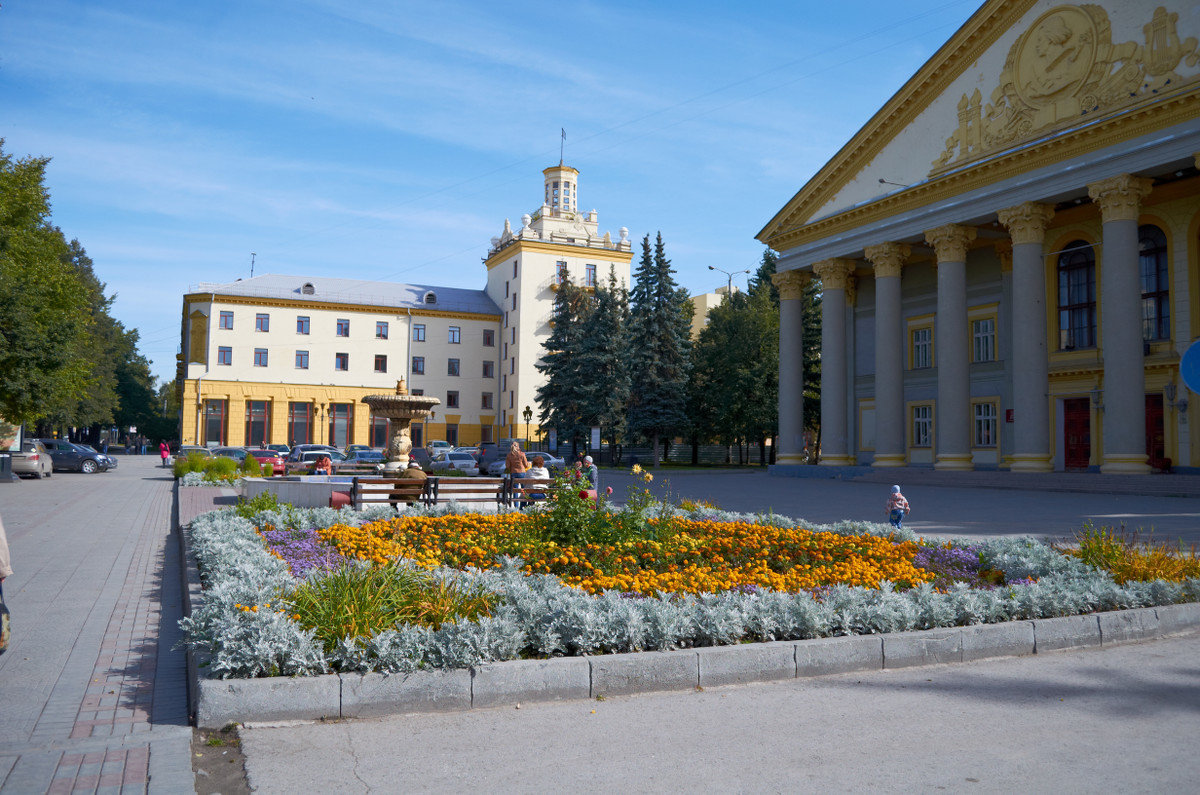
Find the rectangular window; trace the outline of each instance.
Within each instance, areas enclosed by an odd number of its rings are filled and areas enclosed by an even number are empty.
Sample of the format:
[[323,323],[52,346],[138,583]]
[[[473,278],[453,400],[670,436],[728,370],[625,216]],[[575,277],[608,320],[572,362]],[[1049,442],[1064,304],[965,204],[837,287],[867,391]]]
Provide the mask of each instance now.
[[511,308],[514,312],[517,308],[517,296],[518,295],[514,294],[511,299]]
[[336,322],[336,335],[340,337],[348,337],[350,333],[350,323],[349,319],[338,319]]
[[973,362],[985,362],[996,361],[996,345],[995,318],[989,317],[972,321],[973,354]]
[[504,343],[503,346],[503,357],[506,361],[507,360],[509,355],[508,352],[508,343]]
[[387,355],[375,355],[374,360],[374,371],[378,373],[387,373]]
[[505,285],[505,297],[508,298],[510,294],[510,282],[506,280]]
[[448,330],[448,342],[451,344],[459,344],[461,340],[461,328],[457,326],[450,326]]
[[411,394],[415,396],[424,396],[424,390],[419,388],[415,388],[410,390]]
[[516,330],[514,326],[511,330],[511,341],[515,346],[515,332]]
[[482,364],[482,377],[487,378],[494,378],[494,361],[484,361]]
[[387,446],[390,439],[390,421],[385,417],[372,416],[368,442],[370,446],[375,447],[383,448]]
[[920,369],[932,367],[933,344],[933,329],[929,327],[911,329],[911,369]]
[[425,342],[425,332],[426,328],[424,324],[414,324],[412,328],[413,335],[411,339],[415,342]]
[[385,321],[377,321],[376,326],[376,339],[388,339],[389,329],[389,324]]
[[309,351],[297,350],[295,357],[295,365],[296,369],[308,369],[309,365]]
[[508,311],[504,311],[504,326],[506,329],[509,325],[509,315]]
[[494,330],[490,329],[483,329],[483,345],[486,347],[495,347],[495,337]]
[[995,403],[985,402],[973,404],[973,418],[974,438],[973,443],[975,447],[995,447],[997,443],[997,407]]
[[307,316],[297,316],[297,326],[296,330],[298,334],[307,335],[310,333],[310,318]]
[[508,396],[509,399],[508,404],[509,402],[508,408],[511,409],[514,407],[514,393],[509,391]]
[[349,353],[335,353],[335,371],[348,371],[348,367]]
[[218,347],[217,364],[220,365],[232,365],[232,347]]
[[912,447],[932,447],[932,405],[912,406]]
[[585,286],[590,287],[596,287],[596,264],[587,264],[585,267]]
[[459,391],[447,391],[447,408],[459,408]]
[[518,274],[518,260],[514,260],[513,265],[513,278],[515,279]]
[[514,357],[509,360],[510,362],[510,374],[515,374],[515,357]]
[[259,332],[269,332],[269,314],[263,313],[256,313],[255,330]]
[[450,376],[460,376],[460,360],[455,358],[450,358],[448,361],[448,365],[447,374]]
[[264,367],[268,366],[268,350],[264,348],[254,348],[254,358],[253,362],[255,367]]
[[568,279],[567,262],[563,261],[556,262],[555,279],[555,285],[561,285]]
[[246,401],[245,433],[245,446],[250,447],[262,447],[269,442],[268,435],[270,424],[270,403],[266,401]]
[[446,424],[446,441],[453,446],[458,446],[458,428],[457,424]]
[[204,410],[204,435],[203,444],[210,446],[216,445],[220,446],[226,444],[226,399],[206,399]]
[[490,443],[494,442],[493,433],[493,429],[491,425],[482,425],[480,430],[481,432],[481,443]]
[[288,417],[288,440],[291,445],[310,444],[312,425],[311,419],[313,407],[311,403],[303,402],[290,402]]
[[353,436],[353,405],[348,403],[331,403],[328,410],[329,420],[329,444],[338,448],[344,448],[351,443]]
[[507,375],[502,373],[501,383],[501,387],[502,391],[507,391]]
[[220,311],[219,318],[219,328],[229,330],[233,329],[233,311]]
[[[415,447],[420,447],[424,445],[423,438],[423,423],[413,423],[410,430],[412,445]],[[415,390],[412,394],[418,394]]]
[[421,356],[416,356],[412,358],[412,374],[424,374],[425,370],[425,359]]
[[493,409],[493,393],[489,392],[482,393],[481,406],[482,409],[489,410]]

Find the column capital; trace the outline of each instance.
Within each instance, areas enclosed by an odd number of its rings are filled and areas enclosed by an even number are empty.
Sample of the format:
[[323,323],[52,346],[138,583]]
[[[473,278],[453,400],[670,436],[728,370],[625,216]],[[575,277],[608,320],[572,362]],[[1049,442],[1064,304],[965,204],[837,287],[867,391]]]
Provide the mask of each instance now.
[[864,256],[873,264],[876,278],[883,277],[899,277],[905,263],[911,252],[911,248],[907,245],[893,242],[886,242],[864,247]]
[[789,270],[773,274],[771,278],[772,283],[777,287],[781,300],[797,300],[803,297],[804,290],[811,279],[811,274],[796,270]]
[[847,289],[854,270],[855,264],[853,260],[836,258],[821,261],[813,264],[813,272],[820,278],[825,289]]
[[998,214],[998,220],[1009,232],[1013,244],[1026,244],[1030,243],[1043,244],[1047,226],[1055,212],[1053,206],[1032,202],[1026,202],[1016,206],[1000,210]]
[[995,243],[994,248],[998,259],[1000,263],[1002,273],[1010,273],[1013,268],[1013,245],[1011,241],[1007,240],[1000,240]]
[[955,224],[948,224],[925,232],[925,241],[934,247],[937,262],[965,262],[967,249],[970,243],[978,236],[976,228]]
[[1100,207],[1103,221],[1137,220],[1140,209],[1141,199],[1150,193],[1152,180],[1127,174],[1123,174],[1088,185],[1088,196]]

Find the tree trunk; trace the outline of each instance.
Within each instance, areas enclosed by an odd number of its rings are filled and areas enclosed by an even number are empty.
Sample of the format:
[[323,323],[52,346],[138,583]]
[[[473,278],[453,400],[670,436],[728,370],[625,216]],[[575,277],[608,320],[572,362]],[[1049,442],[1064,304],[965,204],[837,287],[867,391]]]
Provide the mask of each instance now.
[[659,435],[656,430],[651,436],[652,450],[651,460],[653,469],[659,466],[660,445],[659,447]]
[[776,464],[776,459],[778,443],[778,439],[777,435],[772,435],[770,438],[772,442],[770,457],[770,464]]
[[819,464],[820,460],[821,440],[821,427],[818,426],[816,437],[813,444],[813,449],[810,455],[810,459],[813,464]]
[[766,467],[766,450],[765,443],[766,437],[760,433],[758,441],[759,447],[759,463],[760,467]]

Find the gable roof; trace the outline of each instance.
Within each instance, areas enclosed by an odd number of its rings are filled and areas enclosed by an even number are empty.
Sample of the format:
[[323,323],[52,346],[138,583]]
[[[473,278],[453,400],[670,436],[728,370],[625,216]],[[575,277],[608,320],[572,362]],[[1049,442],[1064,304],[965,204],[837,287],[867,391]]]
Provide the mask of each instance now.
[[795,235],[831,197],[870,162],[872,158],[934,99],[944,92],[961,73],[1035,4],[1036,0],[988,0],[951,37],[816,174],[793,197],[755,237],[776,250],[786,250]]

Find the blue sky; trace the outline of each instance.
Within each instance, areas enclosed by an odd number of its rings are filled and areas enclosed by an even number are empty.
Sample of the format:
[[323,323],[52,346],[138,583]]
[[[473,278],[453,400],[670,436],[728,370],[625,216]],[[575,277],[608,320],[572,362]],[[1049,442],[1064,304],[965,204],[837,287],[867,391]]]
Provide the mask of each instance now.
[[192,284],[246,277],[255,251],[255,272],[358,277],[482,289],[487,241],[541,203],[541,169],[558,161],[560,128],[567,129],[566,162],[580,170],[580,210],[598,209],[602,231],[628,227],[634,240],[661,230],[681,284],[697,294],[725,283],[706,267],[754,268],[763,250],[753,235],[979,6],[978,0],[911,0],[907,2],[609,3],[384,2],[380,0],[200,0],[6,0],[0,10],[0,131],[8,154],[48,156],[54,222],[84,245],[112,293],[116,318],[138,330],[156,376],[173,378],[182,296]]

